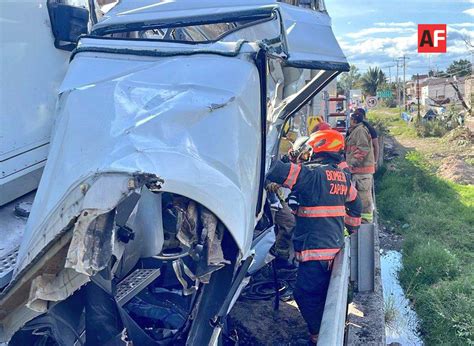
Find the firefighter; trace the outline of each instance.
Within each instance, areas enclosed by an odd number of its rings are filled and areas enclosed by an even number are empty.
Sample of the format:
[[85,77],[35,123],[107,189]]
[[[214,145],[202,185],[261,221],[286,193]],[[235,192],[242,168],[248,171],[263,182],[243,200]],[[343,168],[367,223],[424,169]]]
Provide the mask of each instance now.
[[373,221],[373,200],[372,196],[373,176],[375,172],[375,158],[371,135],[363,122],[364,117],[362,113],[357,111],[351,114],[351,127],[350,132],[346,138],[346,160],[352,174],[352,178],[362,202],[362,221],[369,223]]
[[377,170],[377,159],[378,161],[380,151],[378,139],[378,134],[376,130],[366,119],[366,111],[362,108],[358,108],[353,112],[358,113],[362,114],[362,122],[369,132],[372,140],[373,150],[374,150],[375,166],[375,170]]
[[315,344],[318,336],[328,287],[331,273],[331,265],[336,255],[344,244],[344,224],[350,232],[356,231],[360,225],[361,204],[356,191],[350,180],[350,176],[337,166],[343,160],[344,138],[340,133],[334,130],[325,130],[314,133],[289,155],[299,159],[294,163],[276,162],[270,169],[267,179],[289,188],[296,197],[299,205],[296,212],[296,226],[293,237],[293,243],[296,257],[299,263],[294,293],[294,297],[311,333],[310,343]]

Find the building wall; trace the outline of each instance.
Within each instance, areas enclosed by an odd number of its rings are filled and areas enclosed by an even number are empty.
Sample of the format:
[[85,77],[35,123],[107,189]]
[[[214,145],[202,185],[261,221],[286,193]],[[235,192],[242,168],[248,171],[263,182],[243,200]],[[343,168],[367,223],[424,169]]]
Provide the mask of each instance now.
[[[421,93],[422,94],[421,99],[422,104],[426,106],[433,104],[433,101],[430,100],[430,98],[435,99],[443,99],[450,98],[450,103],[459,101],[456,91],[454,89],[448,81],[445,80],[440,83],[439,81],[432,81],[422,88]],[[458,85],[461,93],[464,97],[464,82],[459,82]]]
[[474,76],[471,76],[465,80],[464,89],[464,98],[468,106],[472,109],[472,108],[474,104]]

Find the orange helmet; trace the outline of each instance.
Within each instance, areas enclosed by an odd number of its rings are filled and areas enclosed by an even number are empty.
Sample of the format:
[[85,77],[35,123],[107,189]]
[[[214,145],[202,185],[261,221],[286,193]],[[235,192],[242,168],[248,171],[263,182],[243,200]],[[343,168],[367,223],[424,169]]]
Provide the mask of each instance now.
[[343,135],[339,132],[334,130],[322,130],[312,133],[307,143],[312,147],[314,154],[319,153],[327,152],[336,153],[340,153],[344,148],[344,139]]

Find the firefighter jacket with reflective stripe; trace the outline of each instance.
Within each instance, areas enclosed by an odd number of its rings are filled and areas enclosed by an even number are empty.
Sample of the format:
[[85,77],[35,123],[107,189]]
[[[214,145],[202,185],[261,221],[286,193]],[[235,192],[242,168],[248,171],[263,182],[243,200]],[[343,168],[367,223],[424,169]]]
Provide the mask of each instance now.
[[372,143],[372,139],[369,132],[363,123],[358,123],[350,132],[346,139],[346,160],[353,174],[371,174],[375,173],[375,163],[374,152]]
[[349,174],[340,169],[337,162],[325,162],[321,164],[312,163],[303,165],[278,161],[272,166],[266,179],[280,184],[291,189],[292,195],[298,200],[298,207],[296,211],[296,217],[297,223],[293,238],[296,256],[299,261],[320,260],[332,260],[344,243],[344,223],[351,232],[357,230],[361,221],[361,203],[356,190],[351,182]]

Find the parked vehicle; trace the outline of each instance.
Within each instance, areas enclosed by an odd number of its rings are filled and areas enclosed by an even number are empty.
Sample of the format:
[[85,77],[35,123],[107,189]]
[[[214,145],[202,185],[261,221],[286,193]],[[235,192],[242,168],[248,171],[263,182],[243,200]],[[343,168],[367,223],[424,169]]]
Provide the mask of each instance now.
[[[9,280],[0,295],[0,337],[14,344],[80,344],[88,336],[131,340],[138,344],[199,344],[217,343],[222,336],[223,322],[247,281],[247,276],[268,261],[268,252],[275,238],[271,216],[264,192],[265,173],[277,155],[282,129],[290,118],[301,113],[304,106],[334,78],[349,67],[332,31],[327,13],[266,0],[205,1],[179,0],[172,2],[122,0],[101,18],[92,0],[82,9],[62,4],[58,12],[50,12],[51,18],[64,14],[76,24],[60,36],[69,50],[74,43],[71,38],[86,27],[90,27],[87,34],[81,36],[70,56],[70,63],[59,90],[54,123],[47,161],[15,260]],[[112,322],[104,327],[103,320],[120,322],[115,329]]]

